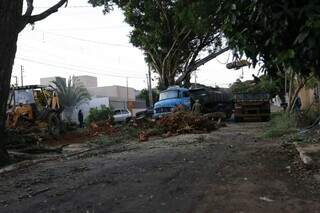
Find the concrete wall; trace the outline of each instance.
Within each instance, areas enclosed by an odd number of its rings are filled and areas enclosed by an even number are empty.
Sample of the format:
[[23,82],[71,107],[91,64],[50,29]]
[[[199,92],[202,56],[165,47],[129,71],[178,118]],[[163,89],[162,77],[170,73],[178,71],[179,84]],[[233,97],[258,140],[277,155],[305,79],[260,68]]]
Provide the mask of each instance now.
[[313,103],[314,99],[314,91],[315,90],[311,89],[302,88],[300,92],[299,91],[299,96],[301,100],[302,105],[301,107],[302,109],[306,109]]
[[103,106],[110,107],[109,97],[104,97],[102,98],[92,98],[90,101],[83,103],[80,105],[74,108],[73,114],[72,117],[72,121],[78,123],[78,111],[81,109],[83,113],[84,117],[84,119],[87,117],[91,108],[96,108],[100,109]]
[[318,107],[319,103],[320,87],[320,86],[312,89],[306,88],[307,87],[302,88],[298,95],[300,97],[302,105],[302,109],[309,109],[312,104],[317,105]]
[[60,78],[64,80],[64,82],[66,82],[66,78],[61,78],[63,77],[54,76],[56,77],[52,77],[40,78],[40,85],[49,86],[49,85],[54,86],[52,83],[52,81],[56,81],[58,77],[59,78]]
[[[127,99],[127,87],[117,86],[106,86],[104,87],[95,87],[87,88],[91,96],[102,97],[109,97],[112,99],[110,100],[121,101],[126,101]],[[131,101],[135,101],[136,97],[134,88],[130,88],[129,86],[128,91],[128,100]]]

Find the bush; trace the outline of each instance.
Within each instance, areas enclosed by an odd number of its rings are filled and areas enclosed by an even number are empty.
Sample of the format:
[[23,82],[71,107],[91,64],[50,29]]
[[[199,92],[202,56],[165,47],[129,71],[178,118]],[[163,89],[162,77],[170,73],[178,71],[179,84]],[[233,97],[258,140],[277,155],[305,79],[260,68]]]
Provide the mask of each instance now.
[[293,115],[295,114],[283,113],[274,113],[276,114],[272,114],[271,119],[270,125],[268,126],[263,134],[263,137],[269,138],[273,138],[282,136],[288,134],[296,132],[297,123],[296,118],[297,117]]
[[87,125],[93,122],[105,121],[109,121],[113,122],[113,113],[111,109],[107,107],[103,106],[102,105],[101,109],[95,108],[91,108],[89,112],[89,115],[86,117],[85,122]]
[[299,116],[299,121],[298,119],[299,127],[306,127],[311,125],[319,118],[320,114],[320,110],[314,107],[302,112],[301,116]]

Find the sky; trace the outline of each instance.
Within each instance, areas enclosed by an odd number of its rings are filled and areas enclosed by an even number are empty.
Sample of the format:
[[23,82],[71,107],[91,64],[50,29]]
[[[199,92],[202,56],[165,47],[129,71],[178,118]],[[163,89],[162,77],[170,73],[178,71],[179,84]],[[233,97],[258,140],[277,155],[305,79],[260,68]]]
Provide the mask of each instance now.
[[[129,41],[129,35],[132,28],[124,22],[124,17],[121,11],[116,8],[111,13],[104,15],[101,7],[94,8],[84,0],[69,0],[68,7],[62,8],[56,13],[44,20],[36,23],[34,26],[28,26],[20,33],[18,41],[18,47],[12,75],[17,76],[19,85],[21,84],[21,69],[23,69],[23,79],[24,85],[33,84],[40,84],[40,77],[48,77],[59,76],[67,78],[74,75],[89,75],[98,77],[98,86],[118,85],[126,86],[126,80],[128,77],[128,86],[140,90],[147,87],[146,77],[147,71],[147,67],[142,50],[132,46]],[[252,73],[257,74],[257,70],[250,68],[246,68],[238,70],[229,70],[225,68],[225,64],[232,59],[231,53],[228,52],[209,62],[197,70],[196,75],[193,75],[192,82],[194,82],[196,77],[198,83],[214,86],[226,87],[240,77],[244,80],[251,79]],[[34,14],[41,12],[57,2],[59,0],[36,0]],[[11,83],[15,82],[14,76]],[[154,87],[157,82],[153,82]]]

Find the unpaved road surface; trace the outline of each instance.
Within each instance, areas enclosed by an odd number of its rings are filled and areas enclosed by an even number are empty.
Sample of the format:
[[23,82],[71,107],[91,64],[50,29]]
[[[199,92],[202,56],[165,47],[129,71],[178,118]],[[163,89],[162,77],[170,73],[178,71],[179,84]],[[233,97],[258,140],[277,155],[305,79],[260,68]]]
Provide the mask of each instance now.
[[165,213],[178,212],[255,212],[320,212],[320,193],[315,182],[306,169],[301,168],[295,152],[292,148],[283,148],[278,141],[257,139],[257,135],[261,132],[264,124],[258,123],[245,123],[241,124],[231,124],[227,127],[209,134],[193,135],[183,135],[166,139],[155,140],[143,143],[134,142],[114,145],[76,157],[60,160],[53,160],[0,175],[0,212],[82,212],[86,213],[111,212],[161,212]]

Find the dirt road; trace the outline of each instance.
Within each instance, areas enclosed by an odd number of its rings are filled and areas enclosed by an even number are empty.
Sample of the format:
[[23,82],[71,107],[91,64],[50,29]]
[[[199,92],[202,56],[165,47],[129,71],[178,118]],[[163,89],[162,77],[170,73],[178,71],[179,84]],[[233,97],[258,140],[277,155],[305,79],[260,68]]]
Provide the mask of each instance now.
[[289,147],[284,149],[278,141],[262,140],[257,138],[264,124],[246,123],[242,124],[231,124],[227,127],[209,134],[193,135],[183,135],[167,139],[162,139],[141,143],[134,142],[114,145],[82,156],[69,159],[50,161],[1,175],[0,180],[0,212],[82,212],[86,213],[109,212],[161,212],[165,213],[178,212],[274,212],[320,212],[320,193],[314,180],[307,170],[301,168],[295,152]]

